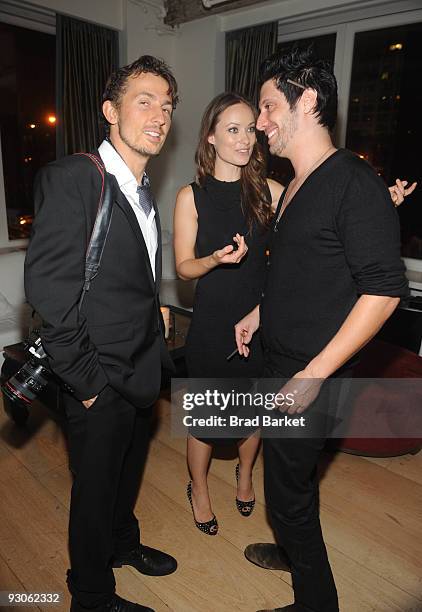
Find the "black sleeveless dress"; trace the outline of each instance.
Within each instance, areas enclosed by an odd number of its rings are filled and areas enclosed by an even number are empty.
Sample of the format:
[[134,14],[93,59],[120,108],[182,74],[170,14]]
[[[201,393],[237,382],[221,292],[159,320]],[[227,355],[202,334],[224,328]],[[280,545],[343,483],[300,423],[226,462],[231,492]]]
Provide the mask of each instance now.
[[240,192],[240,181],[230,182],[220,181],[208,175],[202,188],[195,183],[191,183],[198,217],[198,228],[196,244],[197,257],[209,256],[216,250],[233,243],[233,236],[237,233],[244,235],[248,248],[248,252],[239,264],[224,264],[215,268],[199,279],[196,289],[192,319],[186,345],[186,362],[189,376],[197,378],[253,378],[261,376],[263,368],[263,355],[258,331],[254,336],[250,346],[251,350],[249,357],[245,359],[237,354],[228,362],[225,358],[236,348],[234,332],[234,325],[260,302],[266,271],[266,247],[268,234],[266,230],[255,225],[250,233],[241,207]]

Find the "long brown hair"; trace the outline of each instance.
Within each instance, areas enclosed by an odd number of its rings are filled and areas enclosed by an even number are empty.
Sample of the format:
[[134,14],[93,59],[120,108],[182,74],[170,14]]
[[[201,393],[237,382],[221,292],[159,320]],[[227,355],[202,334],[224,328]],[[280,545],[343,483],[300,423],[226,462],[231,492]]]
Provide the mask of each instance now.
[[[265,159],[259,143],[255,142],[249,162],[241,168],[241,202],[250,232],[255,222],[262,227],[268,227],[272,215],[271,208],[271,203],[268,199],[268,188],[265,175]],[[206,175],[214,175],[216,154],[214,146],[208,142],[208,137],[213,134],[221,114],[228,108],[236,104],[245,104],[250,108],[256,122],[257,112],[252,103],[239,94],[228,92],[220,94],[213,99],[206,109],[202,118],[197,149],[195,154],[196,170],[196,181],[200,186],[204,185]]]

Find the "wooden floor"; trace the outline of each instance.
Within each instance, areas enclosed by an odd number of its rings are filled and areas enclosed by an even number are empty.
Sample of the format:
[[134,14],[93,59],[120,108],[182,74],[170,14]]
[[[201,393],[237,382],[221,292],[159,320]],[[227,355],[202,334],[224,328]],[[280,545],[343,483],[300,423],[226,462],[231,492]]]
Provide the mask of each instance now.
[[[262,482],[263,470],[260,456],[253,476],[258,504],[251,518],[241,518],[234,505],[234,475],[235,457],[214,459],[209,479],[214,509],[220,524],[220,532],[216,538],[206,537],[194,527],[185,492],[187,477],[184,440],[170,436],[169,401],[162,397],[158,404],[157,426],[137,507],[142,523],[144,543],[163,549],[177,557],[180,567],[174,575],[159,578],[142,576],[128,567],[116,571],[118,591],[122,596],[153,607],[157,612],[254,612],[260,608],[281,606],[293,601],[288,573],[263,570],[248,563],[243,556],[244,546],[255,541],[272,541],[272,534],[266,520]],[[321,484],[321,515],[329,554],[338,587],[341,612],[422,612],[422,454],[392,459],[370,460],[339,453],[330,464]],[[64,601],[58,606],[1,608],[5,611],[28,610],[64,611],[69,609],[69,599],[64,582],[68,561],[66,544],[70,486],[71,480],[67,465],[65,442],[60,427],[41,408],[35,409],[27,431],[20,431],[9,421],[0,405],[0,591],[63,592]]]

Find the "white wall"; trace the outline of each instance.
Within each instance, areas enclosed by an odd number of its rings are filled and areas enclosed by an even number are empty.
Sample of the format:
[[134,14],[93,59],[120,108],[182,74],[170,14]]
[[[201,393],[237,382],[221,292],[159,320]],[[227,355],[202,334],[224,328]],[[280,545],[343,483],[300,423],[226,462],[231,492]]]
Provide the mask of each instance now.
[[[180,187],[192,181],[194,177],[194,154],[196,147],[200,121],[205,107],[216,94],[224,90],[224,37],[220,29],[220,19],[216,16],[184,24],[180,29],[180,37],[175,41],[174,60],[174,67],[180,90],[180,104],[175,114],[174,126],[174,134],[176,145],[173,169],[173,181],[176,192]],[[169,210],[163,211],[163,226],[171,227],[175,193]]]
[[170,64],[173,57],[173,50],[176,33],[173,29],[167,26],[163,25],[163,4],[162,0],[147,0],[144,4],[142,0],[124,0],[124,27],[127,45],[127,61],[131,62],[143,54],[149,54],[166,59]]
[[[175,64],[175,43],[177,34],[170,28],[163,26],[160,10],[162,6],[161,2],[148,0],[144,5],[141,0],[125,0],[125,30],[127,54],[127,62],[130,63],[143,54],[149,54],[163,59],[173,68],[176,75]],[[174,160],[176,156],[176,132],[174,124],[162,152],[158,158],[150,161],[148,168],[153,189],[160,211],[163,229],[170,229],[172,224],[171,217],[175,191],[174,170]]]

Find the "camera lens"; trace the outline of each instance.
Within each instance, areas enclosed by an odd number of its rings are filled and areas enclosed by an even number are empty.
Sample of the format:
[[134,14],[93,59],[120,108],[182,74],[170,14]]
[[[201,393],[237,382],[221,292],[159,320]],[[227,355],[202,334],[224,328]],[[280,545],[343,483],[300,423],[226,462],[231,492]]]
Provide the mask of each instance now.
[[37,361],[31,359],[24,364],[21,369],[3,385],[3,392],[12,402],[21,402],[27,405],[31,403],[48,384],[49,371]]

